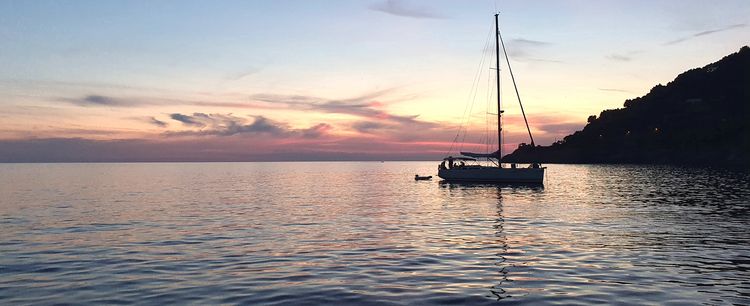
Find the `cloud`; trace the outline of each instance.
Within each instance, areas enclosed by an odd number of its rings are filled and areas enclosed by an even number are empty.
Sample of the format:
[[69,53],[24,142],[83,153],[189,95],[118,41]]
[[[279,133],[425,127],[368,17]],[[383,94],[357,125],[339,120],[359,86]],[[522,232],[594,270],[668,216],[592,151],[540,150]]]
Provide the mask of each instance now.
[[[134,107],[151,105],[166,106],[182,106],[215,107],[252,109],[285,109],[301,111],[314,111],[328,113],[336,113],[371,118],[390,120],[413,121],[418,116],[402,116],[389,113],[379,109],[385,104],[377,100],[393,91],[393,89],[387,89],[370,92],[356,97],[342,99],[330,99],[312,96],[267,94],[260,93],[249,96],[250,102],[214,102],[151,98],[120,98],[101,95],[91,95],[78,98],[59,98],[57,99],[80,106]],[[201,122],[205,124],[201,118],[189,118],[179,114],[172,114],[170,118],[181,122],[186,125],[201,126]],[[191,117],[201,117],[195,115]]]
[[324,135],[334,128],[330,125],[326,123],[321,123],[307,129],[302,130],[301,133],[302,133],[302,137],[307,138],[318,138]]
[[566,122],[562,123],[555,123],[541,124],[536,128],[547,133],[559,135],[565,135],[570,134],[575,131],[581,129],[585,124],[578,122]]
[[523,58],[530,57],[540,49],[554,44],[550,42],[520,38],[516,38],[512,39],[508,42],[508,52],[511,57],[516,58]]
[[634,56],[643,52],[642,50],[631,50],[624,53],[613,53],[606,56],[604,57],[609,60],[623,62],[627,62],[631,61],[636,57]]
[[203,127],[206,125],[195,118],[197,117],[176,113],[172,113],[174,114],[170,114],[170,118],[172,119],[180,122],[187,126],[190,126]]
[[136,97],[122,98],[100,95],[89,95],[84,97],[74,98],[57,98],[56,101],[62,101],[80,106],[89,107],[91,106],[96,107],[102,106],[127,108],[128,107],[157,106],[189,106],[212,107],[241,108],[268,108],[268,106],[255,104],[244,102],[210,102],[172,99]]
[[[576,116],[560,114],[554,115],[534,115],[528,119],[536,143],[542,145],[550,144],[556,140],[561,139],[565,136],[583,128],[586,124],[585,120]],[[529,143],[528,135],[526,131],[526,127],[522,116],[517,114],[503,116],[504,124],[506,132],[503,134],[508,134],[506,138],[506,143],[518,143],[522,142]]]
[[266,118],[262,116],[257,116],[252,124],[246,125],[239,124],[235,121],[227,121],[230,123],[227,127],[225,135],[232,135],[240,133],[267,133],[277,135],[285,133],[287,130],[285,127],[277,123],[273,122]]
[[512,43],[520,45],[537,46],[544,46],[551,45],[551,43],[549,42],[520,38],[516,38],[511,40]]
[[67,98],[61,99],[64,101],[81,106],[110,106],[121,107],[141,105],[139,101],[130,100],[114,98],[106,96],[98,95],[88,95],[81,98],[77,98],[73,99]]
[[364,133],[368,133],[372,131],[381,129],[385,127],[386,127],[386,125],[381,123],[369,121],[365,121],[361,122],[356,122],[351,125],[352,128],[357,131]]
[[708,30],[696,33],[689,36],[680,38],[670,41],[664,43],[664,45],[672,45],[676,44],[695,38],[708,35],[726,31],[747,26],[744,22],[740,24],[736,24],[727,26],[721,28]]
[[[256,109],[273,109],[340,114],[344,114],[359,118],[359,123],[346,126],[356,132],[382,135],[386,132],[393,134],[399,130],[418,130],[422,131],[437,128],[436,123],[419,120],[417,115],[404,115],[394,114],[383,109],[387,102],[382,102],[385,96],[391,93],[394,89],[384,89],[345,99],[330,99],[312,96],[299,95],[259,94],[249,96],[250,101],[245,103],[223,102],[206,102],[148,99],[143,101],[157,101],[152,103],[163,105],[184,105],[210,107],[214,106]],[[186,127],[199,128],[201,131],[170,131],[165,134],[170,136],[187,135],[214,135],[221,136],[257,132],[262,128],[268,128],[265,132],[291,130],[284,124],[280,125],[264,117],[258,117],[251,124],[247,119],[229,115],[197,113],[190,114],[178,113],[171,113],[168,118],[179,122]],[[307,131],[297,130],[291,132],[304,134],[310,137],[320,134],[326,126],[321,125],[316,129]],[[110,97],[99,96],[101,101],[114,101],[125,100]],[[279,129],[271,129],[271,126],[263,126],[264,123],[277,125]],[[149,123],[159,126],[163,125],[149,118]],[[115,103],[111,105],[125,106],[125,103]],[[139,100],[131,100],[139,102],[130,105],[146,103]],[[410,137],[414,138],[415,133],[407,133]]]
[[336,100],[311,96],[293,95],[256,94],[249,97],[254,102],[236,102],[218,101],[212,102],[157,98],[132,97],[128,98],[122,98],[100,95],[92,95],[76,98],[57,98],[56,101],[63,101],[80,106],[87,106],[133,107],[153,105],[162,106],[187,106],[210,107],[242,108],[249,109],[274,109],[305,108],[302,110],[324,110],[328,112],[338,112],[334,109],[359,108],[378,105],[374,100],[392,91],[392,89],[386,89],[372,92],[352,98]]
[[167,127],[168,125],[166,122],[159,120],[156,118],[152,116],[152,117],[147,118],[147,121],[152,124],[159,127]]
[[376,99],[381,97],[393,91],[393,89],[385,89],[364,94],[356,97],[344,99],[328,99],[319,97],[300,95],[257,94],[250,96],[250,100],[279,104],[286,104],[290,106],[319,106],[328,107],[326,106],[361,107],[366,106],[371,103]]
[[[203,127],[187,125],[191,130],[163,132],[161,137],[148,139],[102,140],[78,138],[53,138],[0,140],[0,162],[92,162],[109,161],[113,162],[136,161],[254,161],[309,160],[439,160],[452,146],[457,127],[451,124],[436,122],[424,122],[417,120],[372,120],[364,117],[335,126],[345,129],[345,133],[330,133],[335,128],[327,123],[319,123],[306,128],[292,128],[289,124],[260,116],[241,117],[230,114],[214,114],[200,113],[184,114],[176,113],[182,121],[199,122]],[[545,144],[561,138],[584,125],[583,120],[578,124],[568,116],[534,116],[533,126],[536,143]],[[521,115],[509,115],[504,118],[506,130],[504,139],[506,152],[510,152],[520,142],[528,142]],[[487,147],[486,127],[482,124],[466,127],[469,137],[463,138],[461,148],[466,151],[484,152]]]
[[302,137],[305,138],[316,138],[322,136],[333,127],[325,123],[321,123],[306,129],[291,129],[288,124],[272,120],[263,116],[253,116],[253,121],[251,122],[246,118],[238,117],[231,114],[215,114],[195,113],[191,115],[186,115],[177,113],[170,116],[174,119],[184,123],[189,126],[199,127],[199,130],[176,131],[169,131],[164,133],[165,136],[230,136],[246,134],[262,134],[282,138]]
[[364,118],[372,121],[397,123],[427,126],[432,124],[417,119],[418,115],[396,115],[380,109],[384,104],[376,100],[392,90],[386,89],[347,99],[335,100],[329,100],[317,97],[296,95],[279,95],[259,94],[251,96],[251,100],[280,105],[284,105],[302,110],[306,110],[350,115]]
[[108,97],[101,96],[95,95],[91,95],[86,97],[81,101],[83,102],[87,102],[92,104],[103,105],[115,105],[123,103],[118,100],[112,99]]
[[261,69],[256,67],[251,67],[241,71],[237,72],[226,75],[225,79],[231,81],[237,81],[242,79],[246,77],[257,73],[261,71]]
[[551,59],[535,58],[522,58],[519,60],[524,61],[536,62],[549,63],[564,63],[564,61]]
[[633,58],[630,56],[619,54],[609,54],[611,55],[607,55],[606,58],[615,61],[620,61],[624,62],[631,61]]
[[[266,154],[284,154],[288,157],[300,155],[294,149],[305,148],[313,151],[310,158],[300,156],[299,160],[331,159],[335,156],[363,159],[368,156],[378,159],[400,158],[408,155],[410,159],[445,154],[450,147],[458,127],[452,123],[420,120],[418,115],[393,114],[385,107],[395,99],[392,94],[393,89],[383,89],[348,98],[335,99],[303,95],[256,94],[249,97],[248,102],[239,104],[248,108],[287,110],[350,115],[337,117],[335,125],[320,122],[307,127],[293,127],[289,123],[262,116],[240,116],[229,113],[175,112],[168,115],[169,120],[160,120],[155,117],[142,117],[153,125],[161,126],[158,122],[167,124],[172,120],[179,122],[181,128],[164,132],[152,140],[157,142],[180,143],[189,139],[196,141],[181,155],[175,151],[175,160],[184,160],[188,154],[196,160],[210,159],[215,161],[214,156],[202,155],[194,151],[226,151],[227,155],[216,160],[267,160],[259,155],[247,157],[240,148],[233,149],[227,148],[208,147],[220,142],[224,145],[234,148],[235,144],[220,139],[228,139],[245,144],[244,149],[262,150]],[[534,116],[532,126],[535,132],[535,140],[540,144],[565,136],[570,120],[560,117]],[[470,137],[460,137],[464,149],[477,148],[481,151],[487,147],[488,140],[495,137],[486,135],[486,127],[484,123],[465,127]],[[506,116],[505,146],[512,146],[527,138],[522,119]],[[161,105],[169,104],[176,105],[210,106],[218,103],[172,100],[142,99]],[[149,156],[162,156],[149,150]],[[290,144],[298,145],[292,149]],[[198,146],[205,143],[206,147]]]
[[[0,140],[0,162],[162,162],[175,161],[179,162],[242,161],[316,161],[329,160],[333,161],[352,160],[438,160],[451,143],[395,142],[386,140],[354,138],[322,139],[310,139],[302,137],[282,140],[272,137],[207,137],[203,138],[171,138],[151,140],[145,139],[111,140],[98,140],[78,138],[57,138]],[[314,129],[326,129],[321,124]]]
[[181,122],[187,126],[202,128],[209,128],[196,131],[167,132],[166,134],[171,136],[200,135],[209,135],[226,136],[244,133],[261,133],[280,134],[286,129],[262,116],[257,116],[253,122],[248,125],[247,119],[234,116],[230,114],[217,114],[195,113],[190,115],[174,113],[169,116],[175,120]]
[[401,0],[388,0],[372,4],[369,8],[372,10],[403,17],[420,18],[426,18],[437,19],[444,18],[442,15],[434,13],[431,9],[424,7],[411,6],[407,1]]

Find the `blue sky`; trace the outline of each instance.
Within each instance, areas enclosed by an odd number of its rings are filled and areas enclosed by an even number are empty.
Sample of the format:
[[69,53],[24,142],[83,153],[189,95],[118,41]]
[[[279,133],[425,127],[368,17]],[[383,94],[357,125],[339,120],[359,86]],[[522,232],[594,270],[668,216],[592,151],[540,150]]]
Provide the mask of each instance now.
[[[15,1],[1,0],[0,7],[0,114],[0,138],[18,141],[26,139],[145,140],[156,142],[176,141],[173,135],[189,136],[205,142],[223,142],[199,132],[212,127],[223,128],[228,124],[252,125],[260,116],[289,131],[305,131],[325,123],[327,138],[306,145],[331,145],[326,154],[373,152],[366,144],[381,143],[397,152],[404,141],[425,143],[420,147],[409,147],[409,155],[423,149],[434,154],[451,139],[462,114],[492,23],[493,11],[501,10],[501,26],[528,113],[543,145],[584,126],[586,116],[620,106],[625,99],[643,95],[655,84],[668,82],[684,70],[709,64],[747,44],[750,37],[750,1],[738,1],[428,1]],[[525,140],[516,120],[519,111],[508,103],[509,147]],[[171,114],[199,114],[217,115],[203,127],[173,120]],[[355,113],[318,104],[351,100],[372,111]],[[248,135],[235,135],[251,146],[268,135],[249,129]],[[289,103],[291,98],[315,105]],[[476,118],[487,110],[477,107]],[[504,81],[504,95],[511,93]]]

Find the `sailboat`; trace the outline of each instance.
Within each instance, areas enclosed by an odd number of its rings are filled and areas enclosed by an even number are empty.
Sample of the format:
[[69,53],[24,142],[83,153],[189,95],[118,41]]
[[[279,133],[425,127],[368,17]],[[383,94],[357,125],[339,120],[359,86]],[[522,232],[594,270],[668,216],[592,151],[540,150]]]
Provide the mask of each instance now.
[[[499,30],[498,19],[499,14],[495,14],[495,41],[497,101],[497,124],[498,150],[493,153],[482,153],[460,152],[461,156],[455,157],[451,156],[444,158],[438,169],[438,176],[444,180],[450,182],[502,183],[543,184],[546,167],[542,167],[540,163],[532,163],[527,166],[521,166],[516,164],[504,165],[502,161],[502,116],[500,88],[500,51],[501,45],[507,63],[510,74],[530,139],[533,148],[535,144],[526,117],[504,44]],[[490,165],[468,164],[479,159],[486,159],[492,162]]]

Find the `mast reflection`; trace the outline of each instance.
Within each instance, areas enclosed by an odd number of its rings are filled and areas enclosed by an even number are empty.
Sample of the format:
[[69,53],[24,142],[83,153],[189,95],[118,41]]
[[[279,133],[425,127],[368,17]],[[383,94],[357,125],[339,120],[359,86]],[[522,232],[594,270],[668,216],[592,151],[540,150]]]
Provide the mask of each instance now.
[[491,242],[496,245],[493,263],[495,271],[500,277],[493,279],[492,284],[489,288],[490,293],[487,297],[493,297],[499,300],[507,299],[513,297],[505,288],[508,288],[513,280],[509,277],[513,264],[509,262],[508,257],[510,247],[508,243],[509,239],[505,228],[506,222],[505,206],[503,202],[503,191],[512,194],[520,192],[529,193],[537,196],[542,194],[544,190],[544,186],[540,184],[498,184],[476,183],[458,183],[454,182],[440,181],[440,187],[445,188],[452,194],[463,197],[472,194],[475,196],[479,194],[486,199],[490,199],[494,198],[496,200],[494,213],[495,213],[493,226],[494,232],[494,237]]
[[494,265],[500,268],[498,272],[500,276],[499,282],[491,287],[490,290],[491,294],[495,296],[499,300],[512,297],[502,287],[504,283],[510,281],[508,277],[508,267],[506,255],[508,250],[507,236],[504,229],[505,219],[503,208],[503,201],[501,189],[500,187],[496,187],[497,204],[496,205],[496,218],[493,226],[495,230],[495,237],[496,237],[499,249],[497,255],[497,261]]

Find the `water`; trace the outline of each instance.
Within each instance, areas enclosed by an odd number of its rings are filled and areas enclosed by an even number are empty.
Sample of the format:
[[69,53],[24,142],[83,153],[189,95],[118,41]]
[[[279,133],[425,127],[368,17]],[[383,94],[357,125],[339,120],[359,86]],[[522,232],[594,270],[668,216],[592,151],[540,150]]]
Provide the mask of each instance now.
[[750,304],[750,174],[722,170],[644,166],[549,165],[545,188],[536,187],[439,184],[437,180],[414,182],[413,174],[434,174],[437,163],[409,162],[351,163],[33,164],[0,164],[0,304],[86,303],[91,304],[356,304],[604,304]]

